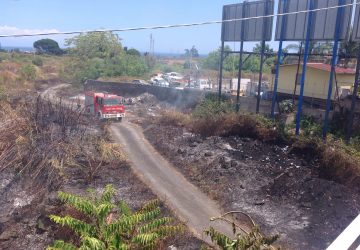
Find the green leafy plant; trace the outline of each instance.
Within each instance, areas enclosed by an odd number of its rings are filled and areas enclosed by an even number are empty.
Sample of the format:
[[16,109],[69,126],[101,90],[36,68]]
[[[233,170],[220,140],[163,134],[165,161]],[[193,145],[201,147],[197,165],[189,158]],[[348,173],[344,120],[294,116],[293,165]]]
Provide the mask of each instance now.
[[304,135],[309,136],[321,136],[322,132],[322,127],[321,123],[317,121],[314,117],[305,115],[303,115],[301,119],[300,125],[303,131]]
[[234,113],[234,109],[232,104],[229,100],[224,100],[220,102],[219,101],[216,96],[217,95],[208,95],[202,102],[198,104],[192,114],[194,118],[210,118],[217,117],[224,114]]
[[32,61],[33,64],[39,67],[42,66],[43,66],[43,60],[39,57],[35,57]]
[[[225,214],[219,217],[211,218],[211,222],[212,221],[220,220],[229,223],[232,227],[234,238],[231,238],[221,232],[216,230],[212,227],[205,231],[205,234],[211,238],[212,242],[216,244],[220,249],[227,250],[247,250],[249,249],[254,250],[277,249],[271,245],[280,237],[278,235],[266,237],[261,234],[258,226],[254,222],[249,215],[242,212],[237,211],[233,211]],[[226,217],[233,214],[240,214],[238,213],[245,215],[251,222],[253,229],[249,232],[241,226],[237,224],[233,221]]]
[[33,65],[29,64],[25,65],[20,68],[20,74],[22,78],[26,80],[31,81],[36,79],[36,75],[37,75],[36,69]]
[[293,100],[284,100],[279,103],[279,109],[281,113],[285,113],[286,114],[291,113],[295,111],[295,106],[293,102],[291,101]]
[[68,250],[77,249],[96,249],[100,250],[111,249],[156,249],[160,241],[170,236],[177,234],[183,230],[182,226],[169,224],[173,220],[168,217],[160,217],[161,211],[157,200],[150,201],[139,210],[134,212],[129,208],[125,202],[121,202],[116,206],[114,199],[115,191],[111,185],[107,185],[100,198],[97,198],[93,191],[90,196],[86,198],[63,192],[59,192],[59,197],[62,202],[74,208],[82,214],[85,219],[81,220],[67,215],[63,217],[51,214],[50,219],[59,225],[68,227],[73,230],[80,239],[80,246],[60,240],[55,242],[53,246],[46,248],[49,250],[55,250],[64,249]]

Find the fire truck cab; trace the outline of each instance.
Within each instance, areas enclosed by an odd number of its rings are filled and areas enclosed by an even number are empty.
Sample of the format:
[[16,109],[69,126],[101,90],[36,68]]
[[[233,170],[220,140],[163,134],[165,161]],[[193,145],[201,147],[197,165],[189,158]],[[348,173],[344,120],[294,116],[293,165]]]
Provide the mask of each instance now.
[[92,114],[96,116],[101,120],[112,119],[116,119],[120,121],[125,117],[125,108],[123,102],[123,97],[119,96],[113,94],[97,92],[85,92],[85,108],[86,112]]

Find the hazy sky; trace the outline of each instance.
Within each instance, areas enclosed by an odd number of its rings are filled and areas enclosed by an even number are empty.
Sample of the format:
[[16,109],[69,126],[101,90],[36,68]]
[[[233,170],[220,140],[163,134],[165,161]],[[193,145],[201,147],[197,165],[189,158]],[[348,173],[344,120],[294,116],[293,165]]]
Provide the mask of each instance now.
[[[120,28],[187,23],[217,20],[221,20],[222,10],[222,5],[240,2],[232,0],[131,0],[48,0],[1,0],[0,23],[0,34],[29,33],[49,31],[62,31],[85,30],[104,28]],[[149,51],[149,39],[151,32],[155,40],[155,52],[183,53],[184,49],[189,48],[193,45],[197,47],[200,53],[204,54],[217,48],[220,44],[220,23],[197,27],[160,30],[132,31],[119,33],[124,46],[133,47],[142,51]],[[33,42],[44,37],[33,37],[29,38],[0,38],[1,46],[32,46]],[[50,38],[58,41],[61,47],[65,36],[54,36]],[[249,49],[253,47],[254,43],[247,43],[246,47]],[[239,46],[231,43],[233,49]]]

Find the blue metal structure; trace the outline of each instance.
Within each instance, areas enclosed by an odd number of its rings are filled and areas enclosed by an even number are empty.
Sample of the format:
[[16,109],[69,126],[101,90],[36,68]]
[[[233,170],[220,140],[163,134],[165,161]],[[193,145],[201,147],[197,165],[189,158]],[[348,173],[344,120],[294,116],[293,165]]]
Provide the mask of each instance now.
[[[222,91],[222,87],[223,69],[224,51],[225,42],[224,41],[224,23],[222,23],[221,41],[221,50],[219,70],[219,88],[218,92],[219,103],[221,100]],[[222,17],[224,20],[225,12],[224,7],[223,9]]]
[[[282,20],[281,32],[278,51],[277,57],[276,72],[272,100],[271,113],[271,117],[274,118],[275,114],[275,107],[277,98],[277,94],[278,84],[279,78],[280,66],[282,63],[282,58],[283,54],[282,52],[283,46],[283,42],[282,38],[284,34],[286,25],[286,16],[284,16]],[[288,8],[288,1],[286,0],[284,0],[283,7],[283,13],[286,13]]]
[[346,142],[349,144],[352,133],[353,122],[354,118],[356,103],[357,95],[359,87],[360,77],[360,49],[358,49],[358,53],[356,70],[354,86],[353,92],[351,105],[348,123],[346,138]]
[[[239,62],[238,77],[237,94],[236,112],[239,112],[240,108],[240,89],[242,73],[243,61],[243,51],[244,41],[241,41],[240,46],[240,55]],[[244,35],[244,27],[243,23],[245,22],[241,22],[241,37],[245,36]],[[242,17],[246,16],[245,15],[245,8],[242,8]],[[245,0],[244,5],[246,2]]]
[[[335,33],[335,37],[332,55],[331,68],[331,69],[328,86],[328,92],[326,106],[326,110],[324,123],[323,130],[323,138],[326,139],[328,129],[329,115],[331,107],[332,101],[332,97],[333,83],[337,62],[338,56],[337,56],[339,44],[340,35],[342,31],[341,28],[341,22],[343,14],[344,9],[343,7],[337,9],[336,26]],[[338,5],[344,5],[344,0],[340,0]]]
[[236,112],[239,112],[240,108],[240,89],[242,73],[243,61],[243,47],[244,43],[245,42],[241,41],[240,48],[240,56],[239,61],[238,78],[237,91],[236,106]]
[[[260,61],[260,67],[258,87],[257,98],[256,111],[257,115],[259,113],[261,97],[260,92],[261,94],[261,90],[263,71],[264,57],[266,41],[265,43],[265,36],[267,31],[265,27],[263,27],[262,34],[261,50]],[[268,15],[269,13],[269,1],[266,1],[265,8],[265,15]]]
[[[300,95],[299,94],[298,108],[296,118],[296,135],[299,135],[300,131],[300,126],[302,110],[303,100],[304,91],[305,79],[306,79],[307,63],[309,54],[310,40],[312,32],[312,30],[313,24],[312,26],[313,13],[314,12],[310,11],[308,16],[307,25],[306,36],[305,47],[303,65],[301,80]],[[313,1],[309,1],[308,4],[307,9],[309,10],[313,10],[314,6]]]
[[[241,42],[241,51],[243,51],[243,42],[250,41],[262,41],[262,58],[259,86],[261,89],[261,82],[265,45],[265,41],[270,41],[272,36],[273,21],[273,17],[258,18],[222,23],[222,32],[221,39],[222,43],[221,48],[220,73],[219,90],[219,99],[220,101],[222,83],[224,51],[224,42]],[[256,1],[244,2],[239,4],[225,5],[223,8],[223,16],[222,20],[228,20],[245,18],[272,15],[274,12],[274,0],[260,0]],[[239,68],[238,77],[237,110],[239,109],[240,105],[240,97],[239,99],[240,91],[241,77],[243,61],[242,58],[242,52],[240,52],[240,59],[239,64],[241,64]],[[257,108],[259,106],[260,98],[258,100]]]

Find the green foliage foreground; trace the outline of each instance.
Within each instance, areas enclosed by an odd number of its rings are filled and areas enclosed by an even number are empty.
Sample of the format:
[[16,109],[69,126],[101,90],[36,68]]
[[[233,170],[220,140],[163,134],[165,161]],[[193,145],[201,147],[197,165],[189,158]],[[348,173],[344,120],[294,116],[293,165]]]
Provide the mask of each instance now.
[[107,185],[100,198],[97,198],[94,193],[89,197],[86,198],[62,192],[59,192],[59,197],[61,201],[80,212],[83,216],[83,220],[77,219],[68,215],[63,217],[55,215],[50,216],[51,220],[60,225],[68,227],[76,233],[80,239],[80,247],[76,246],[72,243],[67,243],[63,241],[55,241],[54,245],[46,249],[50,250],[57,250],[64,249],[68,250],[79,249],[94,249],[98,250],[117,249],[155,249],[161,240],[178,233],[183,230],[182,226],[178,226],[168,225],[173,220],[168,217],[160,217],[161,211],[157,200],[151,201],[146,204],[139,210],[134,212],[129,208],[125,202],[120,202],[117,206],[114,202],[114,197],[115,191],[111,185]]
[[[212,227],[205,231],[205,234],[211,238],[212,242],[216,244],[220,249],[227,250],[264,250],[277,249],[272,245],[279,237],[279,235],[270,236],[266,237],[261,234],[259,228],[250,216],[242,212],[238,211],[232,211],[218,217],[211,218],[211,221],[216,221],[220,220],[225,222],[232,226],[232,230],[235,238],[231,238],[221,232],[217,231]],[[241,226],[237,224],[232,220],[226,217],[234,214],[241,214],[247,217],[251,223],[253,229],[249,232]]]

